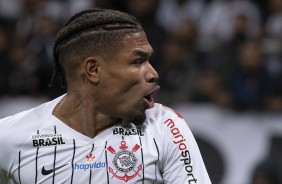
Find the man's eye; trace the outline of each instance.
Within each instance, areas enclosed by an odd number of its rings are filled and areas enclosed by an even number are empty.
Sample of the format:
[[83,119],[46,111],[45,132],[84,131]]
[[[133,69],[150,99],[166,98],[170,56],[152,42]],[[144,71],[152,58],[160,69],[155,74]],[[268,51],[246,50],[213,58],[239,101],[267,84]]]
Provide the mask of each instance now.
[[136,60],[135,63],[135,64],[139,66],[144,62],[141,60]]

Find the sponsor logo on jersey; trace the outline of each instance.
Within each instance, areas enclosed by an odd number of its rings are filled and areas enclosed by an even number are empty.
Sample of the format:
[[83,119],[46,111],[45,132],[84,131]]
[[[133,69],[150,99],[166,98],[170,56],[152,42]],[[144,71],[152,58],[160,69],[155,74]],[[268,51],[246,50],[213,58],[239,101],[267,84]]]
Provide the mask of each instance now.
[[121,141],[119,148],[119,151],[117,151],[111,146],[107,147],[107,151],[114,155],[112,162],[114,166],[114,168],[113,168],[109,166],[108,169],[111,174],[112,174],[112,178],[117,178],[118,180],[122,180],[126,182],[126,183],[130,180],[138,176],[140,177],[140,174],[139,174],[142,169],[142,163],[137,166],[138,160],[135,155],[134,153],[140,149],[140,145],[136,144],[135,145],[132,149],[128,150],[128,147],[125,141]]
[[85,156],[86,160],[88,163],[84,164],[86,163],[74,163],[73,166],[74,170],[82,170],[84,171],[92,169],[98,169],[106,167],[106,162],[96,161],[94,163],[95,156],[91,153]]
[[113,131],[114,136],[116,134],[118,134],[126,136],[135,135],[144,136],[144,133],[140,130],[142,129],[136,128],[130,128],[116,127]]
[[90,154],[86,156],[87,161],[90,163],[94,161],[95,156],[91,155],[93,154],[91,152]]
[[186,144],[186,140],[179,130],[175,125],[174,121],[171,119],[167,119],[164,123],[169,129],[170,127],[170,131],[174,138],[173,143],[178,146],[178,148],[181,152],[181,156],[180,161],[183,162],[185,171],[187,173],[188,179],[188,183],[190,184],[197,183],[197,179],[194,176],[193,171],[193,167],[191,164],[191,160],[190,153],[188,149]]
[[34,147],[48,146],[61,145],[66,143],[64,142],[61,134],[35,134],[37,135],[32,135],[32,143]]

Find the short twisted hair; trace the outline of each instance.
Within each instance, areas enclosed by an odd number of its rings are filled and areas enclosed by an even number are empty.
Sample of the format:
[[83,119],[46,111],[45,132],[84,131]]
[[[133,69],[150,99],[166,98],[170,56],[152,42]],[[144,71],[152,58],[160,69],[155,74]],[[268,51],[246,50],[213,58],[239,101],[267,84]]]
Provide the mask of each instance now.
[[126,13],[115,10],[103,9],[96,8],[94,9],[84,10],[71,17],[57,35],[53,49],[53,53],[55,65],[51,82],[51,86],[55,77],[59,77],[62,86],[66,86],[66,76],[71,76],[73,73],[75,68],[86,58],[92,55],[100,55],[104,57],[109,57],[119,48],[120,44],[118,43],[125,34],[130,33],[143,31],[141,24],[136,19],[136,18]]

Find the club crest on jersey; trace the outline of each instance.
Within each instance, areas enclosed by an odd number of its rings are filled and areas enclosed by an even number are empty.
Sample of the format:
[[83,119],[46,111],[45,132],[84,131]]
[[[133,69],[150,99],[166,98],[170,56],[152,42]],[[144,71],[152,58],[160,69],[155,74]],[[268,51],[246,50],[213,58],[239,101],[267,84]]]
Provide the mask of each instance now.
[[114,168],[113,168],[109,166],[108,169],[111,174],[112,174],[112,178],[116,178],[123,181],[127,182],[132,179],[138,176],[140,176],[139,174],[142,169],[142,164],[139,164],[137,168],[136,167],[138,160],[135,155],[134,152],[138,151],[140,149],[140,145],[136,144],[135,145],[130,151],[125,141],[121,141],[119,148],[121,150],[117,151],[111,146],[108,147],[107,150],[108,151],[114,155],[112,162],[114,166]]

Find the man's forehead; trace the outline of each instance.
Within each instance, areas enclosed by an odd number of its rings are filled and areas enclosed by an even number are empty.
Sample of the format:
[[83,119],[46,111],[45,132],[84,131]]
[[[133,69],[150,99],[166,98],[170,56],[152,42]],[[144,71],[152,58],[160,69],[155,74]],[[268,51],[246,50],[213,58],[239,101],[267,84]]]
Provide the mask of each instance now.
[[145,33],[143,32],[133,32],[135,33],[131,33],[124,35],[124,36],[122,40],[123,44],[148,44],[147,37]]
[[132,50],[132,54],[143,55],[141,54],[146,54],[146,53],[150,54],[154,51],[153,50],[147,39],[145,32],[134,32],[136,33],[131,33],[124,36],[123,41],[122,39],[123,45],[124,47],[129,48]]

